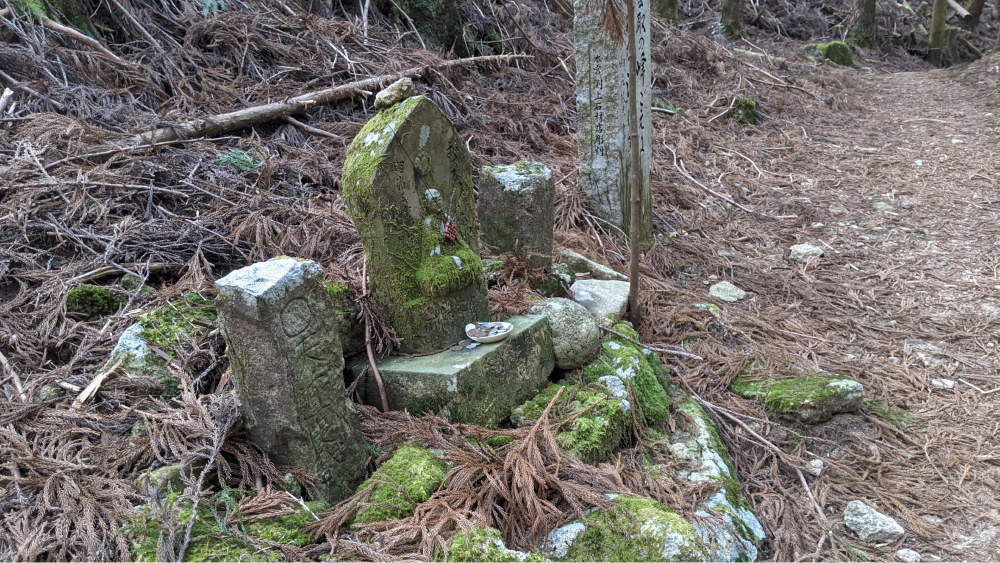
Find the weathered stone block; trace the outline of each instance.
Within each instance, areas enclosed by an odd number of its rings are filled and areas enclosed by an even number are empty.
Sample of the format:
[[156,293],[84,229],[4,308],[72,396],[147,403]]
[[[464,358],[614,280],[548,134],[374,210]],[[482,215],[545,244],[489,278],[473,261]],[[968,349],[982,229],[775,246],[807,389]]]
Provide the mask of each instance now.
[[[602,28],[600,10],[589,9],[588,0],[574,0],[574,44],[576,48],[576,104],[578,120],[579,185],[597,215],[628,233],[630,224],[631,164],[628,75],[628,43],[616,44],[608,39]],[[651,39],[650,1],[638,0],[635,11],[637,58],[637,86],[640,198],[641,206],[640,231],[644,238],[650,236],[652,221],[652,203],[650,187],[651,153]]]
[[478,248],[479,231],[467,148],[449,120],[432,101],[417,95],[382,111],[366,124],[349,147],[341,182],[348,211],[353,218],[366,253],[369,280],[374,299],[390,316],[391,324],[402,341],[399,351],[413,354],[439,350],[464,338],[464,325],[489,318],[485,281]]
[[[406,410],[415,415],[443,410],[452,422],[470,423],[491,427],[511,414],[514,408],[533,396],[547,384],[554,365],[551,331],[547,318],[543,316],[523,315],[506,319],[515,326],[510,336],[500,342],[480,345],[473,349],[450,350],[427,356],[409,358],[396,356],[383,359],[377,363],[391,410]],[[379,391],[373,376],[369,372],[359,387],[367,404],[380,405]],[[365,362],[352,367],[355,376],[361,376],[369,365]]]
[[217,302],[242,413],[251,439],[280,464],[295,465],[315,477],[319,495],[332,503],[348,496],[364,478],[367,455],[363,445],[358,416],[346,393],[343,377],[344,364],[334,305],[322,279],[322,270],[316,263],[286,257],[256,264],[233,272],[215,283],[221,295]]
[[575,301],[585,307],[595,317],[599,319],[605,318],[614,320],[623,319],[628,307],[629,282],[609,280],[578,280],[570,287]]
[[755,398],[765,405],[768,410],[777,415],[810,424],[820,423],[830,420],[834,414],[857,411],[863,406],[864,390],[861,384],[845,376],[831,376],[813,375],[804,377],[776,379],[763,381],[752,381],[748,378],[737,378],[730,387],[734,392],[746,398]]
[[560,298],[550,298],[542,305],[533,307],[532,312],[548,316],[552,330],[556,367],[563,369],[574,369],[585,366],[596,357],[600,350],[601,335],[596,320],[585,307],[571,300]]
[[477,204],[481,224],[482,238],[486,244],[502,253],[516,251],[522,256],[527,255],[530,265],[540,268],[548,267],[552,261],[555,186],[551,170],[543,164],[523,161],[507,166],[495,166],[487,165],[483,167]]

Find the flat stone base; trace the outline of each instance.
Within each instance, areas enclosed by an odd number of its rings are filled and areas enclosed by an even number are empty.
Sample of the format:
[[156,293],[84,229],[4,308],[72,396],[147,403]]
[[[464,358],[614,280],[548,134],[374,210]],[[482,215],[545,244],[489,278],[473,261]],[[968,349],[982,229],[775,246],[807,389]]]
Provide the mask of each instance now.
[[[395,356],[377,362],[386,390],[390,410],[408,410],[412,415],[421,415],[429,411],[436,413],[443,411],[451,422],[475,424],[490,428],[510,415],[515,408],[534,396],[548,384],[548,378],[554,367],[554,357],[550,326],[546,317],[539,315],[522,315],[506,319],[514,325],[512,334],[500,342],[480,345],[473,349],[451,350],[428,356],[409,358]],[[369,372],[359,384],[359,391],[365,404],[380,406],[379,391],[373,375]],[[369,363],[363,362],[351,367],[355,378],[363,374]]]

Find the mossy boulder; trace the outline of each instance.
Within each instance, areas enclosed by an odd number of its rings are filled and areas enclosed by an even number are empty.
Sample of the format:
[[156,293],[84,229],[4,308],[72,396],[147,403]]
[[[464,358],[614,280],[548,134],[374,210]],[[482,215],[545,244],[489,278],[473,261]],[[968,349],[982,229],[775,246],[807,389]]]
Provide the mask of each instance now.
[[551,298],[541,305],[532,307],[533,312],[547,317],[552,328],[552,340],[557,368],[567,370],[575,369],[585,366],[595,358],[600,350],[601,332],[595,319],[585,307],[571,300],[560,298]]
[[601,383],[584,387],[556,383],[515,410],[511,417],[512,423],[518,426],[529,426],[535,422],[558,391],[565,388],[559,398],[570,400],[565,408],[557,413],[549,413],[562,417],[582,413],[570,423],[562,426],[555,439],[562,449],[586,463],[595,464],[610,460],[615,452],[619,450],[628,436],[631,420],[629,411],[631,407],[623,388],[617,389],[617,395]]
[[353,519],[357,523],[367,523],[398,519],[412,514],[416,504],[426,501],[442,482],[448,470],[447,464],[437,458],[428,450],[413,444],[405,444],[396,451],[391,459],[386,462],[360,486],[359,490],[372,489],[368,502],[377,504],[363,510]]
[[[602,344],[602,350],[599,357],[584,368],[583,377],[589,383],[596,382],[606,376],[615,376],[623,383],[631,386],[641,412],[646,422],[650,424],[665,422],[669,417],[669,400],[666,391],[660,381],[664,376],[660,368],[662,364],[654,368],[652,364],[654,355],[626,339],[611,335]],[[629,322],[620,322],[614,326],[613,330],[638,342],[639,336]]]
[[[713,558],[695,528],[690,522],[661,503],[653,500],[619,496],[615,501],[617,510],[599,510],[590,514],[583,520],[576,521],[555,530],[546,537],[545,551],[547,556],[556,561],[709,561]],[[616,530],[626,530],[625,534]]]
[[69,291],[66,296],[66,309],[68,313],[80,313],[89,321],[94,321],[118,311],[122,304],[122,300],[119,295],[104,287],[86,284],[77,287]]
[[176,346],[189,351],[193,341],[207,333],[217,317],[213,300],[207,299],[196,293],[188,293],[180,298],[141,316],[138,323],[127,328],[120,338],[104,368],[109,368],[121,359],[120,368],[140,376],[152,377],[164,387],[160,397],[168,400],[177,396],[179,380],[168,368],[166,360],[152,351],[150,347],[155,347],[169,357],[174,357]]
[[504,562],[508,563],[529,562],[542,562],[547,560],[544,556],[537,554],[531,554],[507,548],[498,530],[491,528],[476,527],[470,532],[460,530],[455,533],[449,543],[446,558],[443,551],[438,553],[438,560],[452,562]]
[[858,411],[863,405],[864,390],[861,384],[847,377],[812,375],[811,376],[757,381],[745,377],[737,378],[730,387],[732,391],[746,398],[756,399],[763,403],[769,412],[782,417],[810,424],[825,422],[838,413]]
[[[261,543],[255,544],[251,541],[257,539],[298,547],[311,543],[309,536],[302,532],[303,525],[315,521],[313,514],[318,514],[328,509],[329,504],[319,501],[305,503],[309,510],[299,507],[295,514],[271,518],[248,524],[238,524],[241,534],[251,539],[250,543],[230,530],[226,522],[228,516],[223,503],[201,503],[191,534],[191,541],[183,560],[187,562],[220,562],[225,561],[258,562],[283,561],[287,559],[278,548]],[[165,532],[160,521],[146,507],[136,514],[128,530],[135,547],[133,555],[136,561],[147,562],[160,561],[157,552],[157,544],[160,534]],[[190,503],[179,511],[178,521],[186,523],[191,515]],[[176,503],[178,495],[172,494],[167,502]]]
[[853,63],[853,50],[849,45],[841,41],[834,41],[823,44],[818,44],[816,47],[824,57],[825,59],[842,66],[851,66]]

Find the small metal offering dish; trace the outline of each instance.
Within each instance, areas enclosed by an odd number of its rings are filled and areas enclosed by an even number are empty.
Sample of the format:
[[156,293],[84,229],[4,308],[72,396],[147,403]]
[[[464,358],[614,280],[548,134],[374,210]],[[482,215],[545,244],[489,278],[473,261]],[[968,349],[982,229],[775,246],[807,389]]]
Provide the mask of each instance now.
[[477,342],[484,343],[490,343],[499,341],[507,337],[513,329],[513,325],[505,322],[478,322],[465,325],[465,329],[467,336]]

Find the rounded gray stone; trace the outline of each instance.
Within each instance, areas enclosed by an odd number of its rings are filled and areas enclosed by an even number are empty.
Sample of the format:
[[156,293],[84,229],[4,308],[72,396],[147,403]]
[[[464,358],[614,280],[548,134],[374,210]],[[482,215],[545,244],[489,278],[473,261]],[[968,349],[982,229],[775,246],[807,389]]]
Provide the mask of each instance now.
[[825,252],[820,246],[804,243],[802,244],[793,245],[790,249],[789,260],[797,262],[804,263],[808,262],[810,258],[824,256]]
[[723,281],[710,286],[709,293],[711,296],[726,302],[736,302],[746,297],[746,292],[728,281]]
[[376,94],[375,109],[380,110],[396,104],[410,97],[418,95],[418,92],[412,80],[404,77],[398,80]]
[[534,308],[537,313],[548,317],[552,330],[552,336],[556,367],[563,369],[575,369],[586,365],[596,357],[600,350],[600,331],[594,316],[583,306],[573,301],[562,298],[550,298],[543,304]]
[[911,549],[904,548],[897,551],[896,550],[895,557],[897,560],[909,563],[919,563],[921,560],[921,554]]
[[589,280],[578,280],[570,287],[575,301],[585,307],[595,317],[599,319],[605,318],[616,320],[623,318],[628,308],[629,282],[625,281],[587,279]]
[[844,513],[844,524],[859,536],[863,541],[877,543],[890,543],[898,540],[905,535],[905,531],[894,519],[881,513],[859,500],[854,500],[848,503]]

